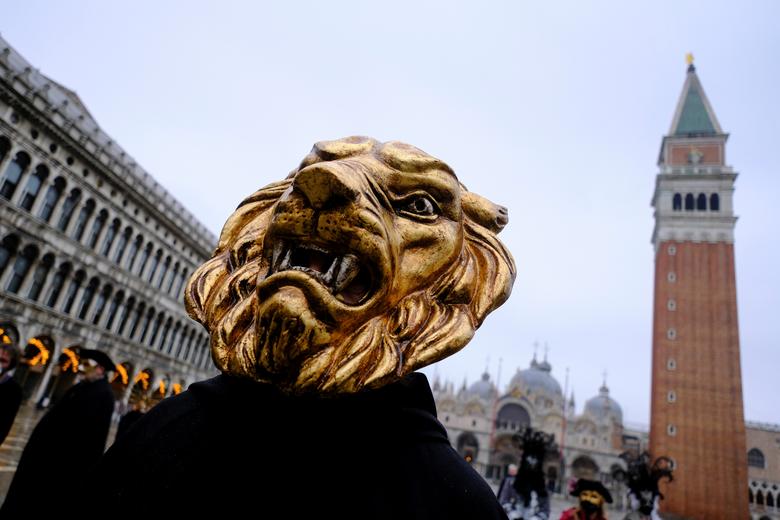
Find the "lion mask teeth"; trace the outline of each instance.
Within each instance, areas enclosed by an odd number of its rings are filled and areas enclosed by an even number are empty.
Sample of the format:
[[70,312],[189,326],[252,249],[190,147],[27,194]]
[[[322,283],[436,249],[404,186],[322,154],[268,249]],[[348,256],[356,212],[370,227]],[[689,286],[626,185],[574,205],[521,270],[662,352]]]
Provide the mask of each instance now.
[[349,305],[356,305],[365,300],[371,290],[371,277],[368,269],[364,268],[358,258],[352,254],[339,255],[320,247],[309,244],[292,244],[285,241],[278,241],[273,248],[271,266],[268,276],[286,271],[300,271],[308,274],[326,286],[336,298]]

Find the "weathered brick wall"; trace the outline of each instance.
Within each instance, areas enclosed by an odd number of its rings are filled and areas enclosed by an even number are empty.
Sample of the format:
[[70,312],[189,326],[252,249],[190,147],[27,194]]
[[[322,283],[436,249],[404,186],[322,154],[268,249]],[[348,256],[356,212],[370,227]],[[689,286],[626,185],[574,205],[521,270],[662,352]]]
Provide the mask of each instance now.
[[745,429],[743,411],[733,243],[662,242],[657,250],[656,263],[653,338],[653,372],[650,445],[653,455],[670,455],[676,462],[675,481],[661,488],[666,497],[661,509],[684,517],[714,519],[742,519],[748,516]]

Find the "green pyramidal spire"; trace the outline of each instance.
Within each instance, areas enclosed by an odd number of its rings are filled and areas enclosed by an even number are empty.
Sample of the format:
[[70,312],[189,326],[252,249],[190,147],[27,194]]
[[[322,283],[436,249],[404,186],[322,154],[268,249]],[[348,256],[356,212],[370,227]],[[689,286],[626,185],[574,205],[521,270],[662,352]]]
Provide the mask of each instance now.
[[691,62],[688,68],[686,80],[683,89],[672,124],[670,135],[680,137],[691,136],[702,136],[722,134],[720,127],[699,80],[694,66]]

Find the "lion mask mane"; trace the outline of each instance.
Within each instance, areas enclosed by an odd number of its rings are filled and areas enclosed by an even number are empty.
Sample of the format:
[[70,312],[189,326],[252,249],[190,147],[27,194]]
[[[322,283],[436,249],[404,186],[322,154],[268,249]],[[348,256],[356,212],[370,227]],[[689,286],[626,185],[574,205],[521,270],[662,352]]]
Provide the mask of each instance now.
[[382,143],[366,137],[354,137],[317,143],[298,168],[283,181],[266,186],[243,201],[224,225],[214,256],[193,273],[184,295],[188,313],[210,332],[212,359],[222,372],[273,384],[290,393],[339,394],[383,386],[414,370],[447,357],[467,344],[487,315],[509,298],[515,274],[514,260],[496,235],[508,221],[506,209],[466,190],[446,164],[409,145],[397,142]]

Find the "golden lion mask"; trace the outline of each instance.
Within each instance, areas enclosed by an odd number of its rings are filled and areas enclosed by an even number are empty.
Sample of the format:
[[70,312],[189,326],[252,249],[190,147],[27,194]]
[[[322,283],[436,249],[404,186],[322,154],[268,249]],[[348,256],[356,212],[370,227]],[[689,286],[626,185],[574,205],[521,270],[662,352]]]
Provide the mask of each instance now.
[[214,256],[193,273],[184,296],[189,315],[210,331],[212,358],[222,372],[274,384],[287,392],[335,394],[379,387],[462,349],[486,317],[509,297],[515,274],[514,260],[495,234],[507,223],[507,210],[467,191],[446,164],[409,145],[397,142],[380,143],[364,136],[343,139],[317,143],[298,168],[283,181],[266,186],[242,202],[224,226]]

